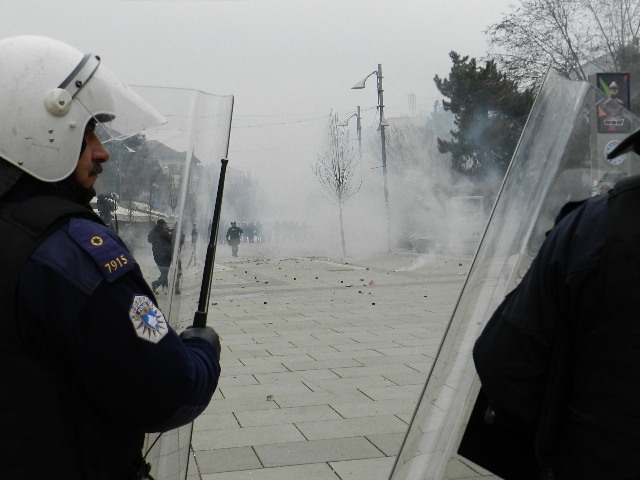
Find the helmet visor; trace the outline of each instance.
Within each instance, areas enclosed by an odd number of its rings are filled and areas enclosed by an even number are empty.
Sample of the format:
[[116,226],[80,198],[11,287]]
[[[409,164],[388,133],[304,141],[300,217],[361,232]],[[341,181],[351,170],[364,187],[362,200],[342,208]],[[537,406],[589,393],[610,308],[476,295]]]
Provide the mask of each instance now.
[[146,129],[153,128],[168,122],[162,115],[113,74],[108,68],[101,64],[87,83],[78,93],[74,100],[78,102],[98,124],[96,128],[103,131],[97,132],[101,138],[120,140],[136,134]]

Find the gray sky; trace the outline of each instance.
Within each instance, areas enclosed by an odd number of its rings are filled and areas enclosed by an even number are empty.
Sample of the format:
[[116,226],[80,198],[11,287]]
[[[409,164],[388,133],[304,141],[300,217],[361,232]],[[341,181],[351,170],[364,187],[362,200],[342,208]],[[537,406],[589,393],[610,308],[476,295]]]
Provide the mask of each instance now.
[[[2,0],[2,38],[20,34],[38,34],[60,39],[83,51],[99,54],[106,65],[127,83],[192,88],[215,94],[236,96],[229,157],[231,166],[259,178],[266,190],[279,192],[275,204],[293,204],[308,180],[318,152],[322,150],[322,134],[327,115],[333,108],[344,118],[361,106],[364,141],[376,135],[375,108],[377,101],[375,75],[368,80],[365,90],[349,89],[382,63],[386,117],[409,115],[408,93],[416,94],[418,109],[428,110],[439,97],[432,80],[435,74],[447,76],[450,68],[449,51],[481,58],[486,50],[485,27],[500,20],[513,0],[239,0],[215,1],[59,0]],[[355,144],[355,117],[348,124]]]

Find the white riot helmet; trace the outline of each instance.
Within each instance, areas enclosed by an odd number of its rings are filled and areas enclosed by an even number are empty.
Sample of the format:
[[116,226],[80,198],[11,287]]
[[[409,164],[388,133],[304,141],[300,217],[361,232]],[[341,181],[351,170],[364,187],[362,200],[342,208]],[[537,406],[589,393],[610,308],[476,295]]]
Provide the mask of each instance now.
[[[92,117],[114,138],[125,138],[143,130],[167,122],[163,117],[102,65],[98,56],[89,54],[85,55],[69,45],[49,38],[36,36],[17,36],[0,41],[0,133],[0,157],[31,176],[46,182],[55,182],[66,178],[75,170],[81,151],[85,126]],[[109,122],[108,128],[103,122]]]

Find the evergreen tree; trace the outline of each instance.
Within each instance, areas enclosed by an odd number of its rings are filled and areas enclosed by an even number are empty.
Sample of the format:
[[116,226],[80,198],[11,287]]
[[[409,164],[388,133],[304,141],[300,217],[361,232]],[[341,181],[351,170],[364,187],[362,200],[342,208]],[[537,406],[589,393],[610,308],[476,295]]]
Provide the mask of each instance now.
[[453,63],[448,79],[441,79],[437,74],[433,80],[441,94],[450,100],[443,100],[444,110],[454,113],[456,130],[451,130],[452,140],[438,138],[438,148],[441,153],[450,153],[452,157],[452,168],[458,172],[479,179],[493,172],[504,174],[518,141],[534,99],[533,89],[520,90],[517,83],[509,79],[499,71],[493,61],[486,62],[484,66],[479,66],[474,58],[462,57],[452,50],[450,57]]

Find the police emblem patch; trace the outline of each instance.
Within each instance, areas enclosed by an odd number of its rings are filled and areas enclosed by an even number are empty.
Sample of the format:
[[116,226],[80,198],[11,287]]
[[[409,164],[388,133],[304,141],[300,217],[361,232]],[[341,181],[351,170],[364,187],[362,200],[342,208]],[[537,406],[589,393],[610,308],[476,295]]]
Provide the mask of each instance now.
[[158,343],[168,331],[166,319],[160,310],[149,297],[141,295],[136,295],[133,299],[130,309],[129,315],[135,330],[138,336],[143,339],[154,343]]

